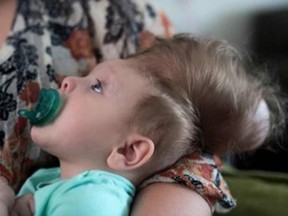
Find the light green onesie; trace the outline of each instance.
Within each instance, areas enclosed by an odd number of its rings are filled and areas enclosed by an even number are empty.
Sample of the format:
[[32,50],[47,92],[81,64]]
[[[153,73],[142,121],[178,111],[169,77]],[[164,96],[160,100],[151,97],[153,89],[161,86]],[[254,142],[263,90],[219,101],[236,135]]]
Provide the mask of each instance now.
[[34,174],[25,182],[18,195],[19,196],[29,193],[34,193],[35,207],[35,216],[124,216],[128,216],[132,200],[135,194],[135,187],[130,181],[119,175],[104,171],[92,170],[81,173],[69,179],[60,179],[60,168],[52,168],[50,169],[41,169]]

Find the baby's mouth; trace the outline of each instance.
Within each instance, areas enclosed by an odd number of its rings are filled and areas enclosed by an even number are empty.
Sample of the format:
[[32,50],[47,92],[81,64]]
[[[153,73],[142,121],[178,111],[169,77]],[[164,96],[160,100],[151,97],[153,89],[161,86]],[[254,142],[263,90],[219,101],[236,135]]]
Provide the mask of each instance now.
[[48,89],[42,88],[40,92],[38,100],[33,110],[32,111],[26,110],[20,110],[18,111],[18,115],[28,119],[32,125],[41,126],[47,125],[48,124],[54,121],[60,112],[63,107],[64,103],[64,100],[60,95],[57,90],[53,89]]

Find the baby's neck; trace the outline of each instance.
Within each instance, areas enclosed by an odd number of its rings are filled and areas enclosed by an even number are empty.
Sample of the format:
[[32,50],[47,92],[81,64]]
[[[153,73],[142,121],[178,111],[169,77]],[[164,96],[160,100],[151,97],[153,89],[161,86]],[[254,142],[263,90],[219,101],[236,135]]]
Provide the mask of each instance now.
[[129,180],[136,186],[140,185],[143,181],[149,177],[150,175],[144,172],[134,170],[122,171],[109,169],[107,166],[101,165],[103,166],[92,164],[88,164],[74,163],[63,161],[60,160],[61,179],[68,179],[81,173],[90,170],[100,170],[109,172],[117,174]]
[[152,175],[151,173],[141,172],[137,172],[134,170],[130,171],[124,173],[122,172],[123,173],[115,172],[118,174],[126,178],[132,182],[135,186],[139,186],[140,185],[148,178]]
[[77,175],[88,170],[107,170],[105,167],[93,164],[89,165],[90,164],[72,163],[60,160],[61,180],[62,179],[67,179]]

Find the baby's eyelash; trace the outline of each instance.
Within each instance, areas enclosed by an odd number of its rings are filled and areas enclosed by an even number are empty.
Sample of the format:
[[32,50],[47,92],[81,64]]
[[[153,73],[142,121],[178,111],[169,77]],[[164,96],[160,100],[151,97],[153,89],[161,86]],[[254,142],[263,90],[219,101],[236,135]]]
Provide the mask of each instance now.
[[103,91],[102,82],[98,79],[97,78],[97,83],[96,84],[92,84],[91,87],[92,90],[98,93],[102,93]]

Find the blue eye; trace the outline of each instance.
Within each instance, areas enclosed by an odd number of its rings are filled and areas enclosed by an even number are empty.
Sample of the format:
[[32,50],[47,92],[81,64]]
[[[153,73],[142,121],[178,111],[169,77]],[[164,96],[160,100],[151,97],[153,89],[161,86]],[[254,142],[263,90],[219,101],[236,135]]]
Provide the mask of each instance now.
[[102,85],[101,81],[97,79],[97,83],[92,85],[91,84],[91,89],[96,92],[98,93],[102,93],[103,92]]

